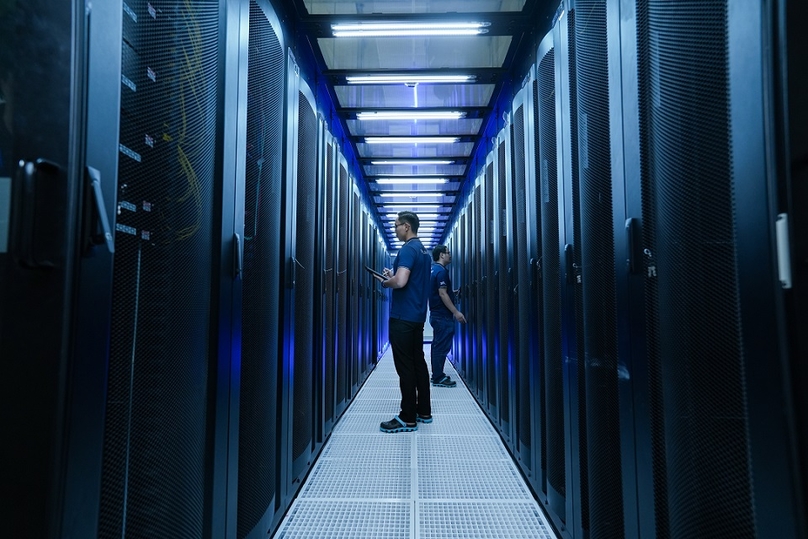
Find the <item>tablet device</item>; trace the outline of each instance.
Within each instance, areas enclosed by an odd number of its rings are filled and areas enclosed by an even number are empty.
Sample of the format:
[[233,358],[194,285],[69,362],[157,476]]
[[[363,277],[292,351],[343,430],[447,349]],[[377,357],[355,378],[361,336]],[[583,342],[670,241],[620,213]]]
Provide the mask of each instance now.
[[387,280],[387,277],[373,269],[365,265],[365,269],[370,273],[376,276],[377,276],[383,280]]

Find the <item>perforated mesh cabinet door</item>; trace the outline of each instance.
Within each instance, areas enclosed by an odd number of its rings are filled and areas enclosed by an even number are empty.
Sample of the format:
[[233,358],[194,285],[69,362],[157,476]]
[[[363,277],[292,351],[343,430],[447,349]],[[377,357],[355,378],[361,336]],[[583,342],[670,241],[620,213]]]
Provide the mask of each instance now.
[[655,367],[652,388],[654,397],[657,528],[659,537],[756,537],[750,492],[747,413],[745,401],[736,256],[736,218],[733,206],[729,100],[727,1],[715,1],[672,5],[661,0],[638,1],[641,122],[644,240],[648,253],[646,260],[646,301],[649,359]]
[[576,3],[575,32],[578,119],[579,177],[577,198],[580,213],[579,228],[576,232],[582,270],[580,292],[577,302],[581,319],[578,357],[584,369],[581,386],[584,390],[582,407],[585,416],[589,520],[591,533],[600,537],[623,538],[622,476],[621,471],[619,408],[617,385],[617,328],[614,239],[614,231],[609,108],[609,84],[606,4],[599,1],[583,0]]
[[203,535],[209,451],[208,389],[212,254],[218,67],[219,2],[204,0],[192,3],[169,1],[151,14],[146,2],[134,2],[123,16],[125,23],[118,196],[121,212],[117,221],[110,348],[99,537],[177,537]]
[[245,537],[254,529],[275,499],[278,469],[277,434],[278,363],[281,247],[280,240],[281,192],[283,147],[282,130],[275,128],[277,120],[284,112],[284,52],[275,29],[262,9],[253,0],[250,4],[250,25],[247,103],[247,146],[252,149],[247,155],[245,177],[244,250],[242,316],[241,384],[239,424],[238,536]]
[[555,106],[555,49],[551,48],[539,61],[538,76],[538,135],[540,171],[540,197],[542,241],[542,260],[541,269],[543,305],[542,312],[545,368],[544,375],[547,444],[546,451],[548,485],[563,496],[566,491],[565,441],[564,434],[563,371],[561,344],[561,264],[559,248],[559,219],[558,202],[557,131]]
[[[294,470],[295,475],[304,468],[303,461],[312,444],[314,417],[312,388],[313,350],[312,319],[314,279],[314,253],[316,193],[316,158],[317,130],[316,117],[309,93],[301,91],[298,96],[297,136],[298,142],[296,186],[295,253],[293,262],[296,266],[294,298],[295,307],[294,324],[293,417],[293,458],[296,463]],[[301,88],[306,88],[301,80]]]

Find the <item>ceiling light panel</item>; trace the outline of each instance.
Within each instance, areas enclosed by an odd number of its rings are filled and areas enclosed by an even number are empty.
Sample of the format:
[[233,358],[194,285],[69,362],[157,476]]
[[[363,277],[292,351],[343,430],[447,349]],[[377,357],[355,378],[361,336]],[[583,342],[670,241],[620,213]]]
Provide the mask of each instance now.
[[517,12],[522,11],[526,0],[442,0],[438,2],[410,2],[383,0],[365,0],[361,2],[354,0],[304,0],[304,4],[309,14],[316,15],[335,15],[339,14],[354,15],[365,13],[394,14],[451,13]]
[[411,166],[434,165],[448,165],[453,163],[453,160],[419,159],[397,159],[395,160],[375,160],[371,161],[371,165],[400,165]]
[[365,121],[350,119],[346,120],[349,133],[353,136],[383,136],[387,135],[394,136],[410,135],[417,136],[443,135],[452,136],[474,136],[479,134],[482,124],[482,118],[450,120],[413,119]]
[[421,70],[444,69],[448,66],[457,71],[475,68],[501,68],[511,45],[512,36],[458,36],[359,38],[318,38],[318,43],[328,70],[351,70],[363,72],[378,69],[380,58],[384,59],[383,68],[392,72],[408,70]]
[[400,85],[423,84],[466,84],[476,82],[476,76],[472,75],[429,75],[407,74],[389,75],[360,75],[346,76],[346,82],[351,85],[382,85],[393,84]]
[[454,196],[448,193],[432,192],[423,192],[407,190],[408,191],[391,191],[379,193],[373,193],[377,196],[382,197],[433,197]]
[[332,36],[339,38],[362,37],[391,37],[414,36],[470,36],[483,34],[487,32],[491,23],[485,22],[469,21],[471,22],[436,22],[432,23],[422,22],[374,22],[331,24]]
[[391,145],[396,144],[453,144],[458,143],[459,137],[437,136],[435,137],[366,137],[364,140],[365,144],[387,144]]
[[425,166],[401,165],[364,165],[365,176],[409,177],[419,176],[424,178],[431,177],[435,177],[454,176],[459,177],[463,175],[466,167],[462,164],[446,165],[429,165]]
[[447,178],[377,178],[374,183],[383,185],[422,184],[439,185],[448,183]]
[[456,120],[465,117],[466,113],[461,111],[443,111],[412,110],[408,111],[369,111],[357,113],[356,119],[362,121],[401,120],[413,121],[430,119],[435,120]]
[[339,85],[334,88],[340,106],[344,108],[367,109],[396,108],[407,108],[414,107],[416,99],[419,108],[440,108],[449,109],[453,107],[486,107],[490,102],[495,86],[491,84],[419,84],[413,88],[400,83],[396,85],[353,86]]
[[[389,161],[395,159],[428,159],[460,161],[464,162],[466,157],[469,157],[474,146],[474,142],[451,142],[438,144],[417,142],[410,137],[401,137],[412,139],[408,142],[392,143],[380,136],[375,143],[357,142],[356,147],[360,158],[378,161]],[[449,172],[449,168],[457,165],[420,165],[404,164],[398,164],[380,165],[391,170],[378,170],[380,174],[389,173],[403,175],[417,174],[444,175],[461,175],[463,172]],[[378,175],[368,171],[367,175]]]

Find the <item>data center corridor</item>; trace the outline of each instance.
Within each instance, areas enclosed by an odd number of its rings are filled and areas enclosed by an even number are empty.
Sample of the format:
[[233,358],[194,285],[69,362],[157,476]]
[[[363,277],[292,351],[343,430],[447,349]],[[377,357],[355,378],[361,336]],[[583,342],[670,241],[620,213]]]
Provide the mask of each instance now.
[[[419,424],[418,432],[386,434],[379,431],[379,423],[398,413],[400,395],[391,352],[389,348],[339,422],[275,535],[276,539],[308,538],[403,539],[555,539],[555,535],[500,438],[461,380],[455,388],[432,388],[433,424]],[[448,361],[445,370],[454,380],[460,378]],[[429,345],[425,345],[425,354],[429,362]]]

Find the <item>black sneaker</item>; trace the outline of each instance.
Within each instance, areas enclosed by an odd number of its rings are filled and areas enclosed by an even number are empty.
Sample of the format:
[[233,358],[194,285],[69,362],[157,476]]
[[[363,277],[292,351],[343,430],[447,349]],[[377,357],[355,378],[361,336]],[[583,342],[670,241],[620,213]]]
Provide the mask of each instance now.
[[420,415],[417,415],[416,421],[420,423],[426,423],[424,424],[430,423],[433,421],[433,417],[430,415],[426,416],[422,415],[418,414]]
[[448,376],[443,376],[440,380],[436,381],[432,380],[432,385],[436,387],[445,387],[450,388],[456,386],[456,382]]
[[417,423],[406,423],[397,416],[391,420],[386,422],[382,422],[380,426],[380,431],[387,433],[408,432],[418,430]]

